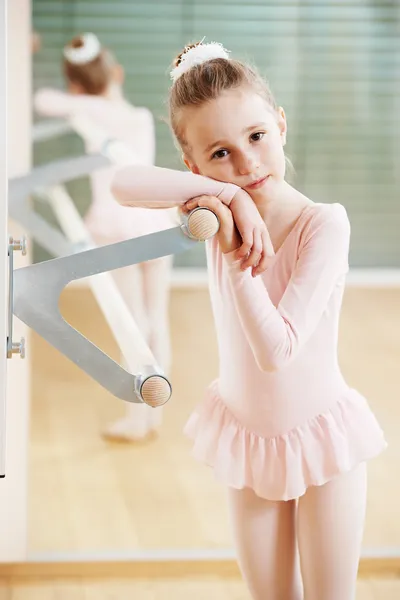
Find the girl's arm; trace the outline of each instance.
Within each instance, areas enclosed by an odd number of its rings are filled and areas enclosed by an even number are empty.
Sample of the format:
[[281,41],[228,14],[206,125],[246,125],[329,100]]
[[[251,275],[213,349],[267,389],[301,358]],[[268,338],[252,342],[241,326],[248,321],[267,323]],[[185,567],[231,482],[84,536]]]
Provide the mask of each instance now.
[[310,231],[302,249],[295,269],[283,296],[276,308],[272,302],[262,280],[253,278],[248,271],[242,272],[233,252],[224,255],[228,265],[230,283],[239,317],[259,368],[264,371],[272,371],[283,367],[296,356],[314,332],[327,306],[335,287],[348,270],[348,257],[350,234],[350,226],[345,209],[339,204],[326,206],[315,215],[310,224]]
[[267,259],[274,254],[270,238],[264,222],[250,196],[243,190],[234,184],[222,182],[188,172],[179,171],[151,166],[142,166],[135,165],[124,168],[117,173],[112,184],[112,192],[119,203],[125,206],[135,206],[151,208],[168,208],[182,205],[194,198],[205,195],[218,197],[225,205],[230,207],[237,227],[242,240],[237,256],[245,260],[244,265],[256,269],[257,274],[263,272],[267,266]]
[[34,107],[37,113],[44,116],[55,117],[66,117],[77,111],[82,109],[82,105],[85,101],[84,97],[78,95],[74,95],[58,90],[48,88],[44,88],[37,91],[33,98]]
[[169,208],[183,205],[192,198],[203,195],[210,195],[218,197],[225,204],[229,205],[233,197],[240,189],[235,185],[221,182],[189,172],[180,171],[153,166],[133,165],[120,170],[114,178],[111,188],[113,194],[119,203],[125,206],[152,208]]
[[[76,95],[53,89],[44,88],[38,91],[34,98],[34,107],[39,114],[49,117],[57,117],[69,119],[72,127],[75,131],[79,135],[94,148],[101,148],[107,141],[119,141],[120,135],[116,135],[117,140],[111,139],[114,135],[109,135],[107,128],[103,123],[110,125],[108,113],[104,111],[106,105],[101,97],[91,96],[80,94]],[[129,115],[129,120],[124,121],[124,129],[121,144],[114,145],[109,151],[110,159],[119,163],[132,164],[141,162],[141,157],[154,157],[154,125],[152,113],[144,108],[133,110]],[[140,154],[135,143],[135,135],[140,135],[143,140]]]

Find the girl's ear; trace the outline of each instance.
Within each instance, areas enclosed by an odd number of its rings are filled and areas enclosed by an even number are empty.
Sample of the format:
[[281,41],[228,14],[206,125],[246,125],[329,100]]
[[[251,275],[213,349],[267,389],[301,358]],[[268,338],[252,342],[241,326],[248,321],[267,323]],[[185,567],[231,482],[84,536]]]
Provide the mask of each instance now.
[[287,125],[286,116],[283,108],[279,106],[278,113],[278,125],[280,132],[280,133],[282,140],[282,145],[285,146],[286,142],[287,129]]
[[193,173],[196,174],[200,174],[200,172],[197,166],[184,154],[182,155],[182,159],[187,168]]
[[85,93],[85,91],[81,85],[77,83],[69,81],[67,87],[68,93],[70,93],[72,95],[81,95]]
[[124,68],[119,64],[118,64],[113,67],[113,79],[115,83],[122,86],[124,82],[125,76]]

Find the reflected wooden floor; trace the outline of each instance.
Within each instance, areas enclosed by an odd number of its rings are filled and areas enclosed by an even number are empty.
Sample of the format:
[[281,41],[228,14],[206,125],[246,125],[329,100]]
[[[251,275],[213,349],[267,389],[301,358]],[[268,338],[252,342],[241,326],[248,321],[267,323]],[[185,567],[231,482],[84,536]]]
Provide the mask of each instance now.
[[[130,597],[139,600],[187,600],[205,600],[251,600],[243,583],[237,580],[206,579],[196,580],[191,580],[141,581],[108,581],[96,582],[83,580],[62,582],[39,582],[24,584],[17,582],[1,583],[0,588],[0,600],[125,600]],[[400,596],[400,580],[364,580],[358,582],[356,600],[397,600]]]
[[[115,399],[43,340],[33,334],[29,345],[32,358],[32,390],[29,497],[29,552],[66,552],[117,551],[162,548],[224,548],[231,545],[223,488],[215,481],[211,470],[193,460],[190,451],[190,443],[182,434],[183,425],[195,404],[201,400],[205,387],[217,374],[217,351],[207,290],[173,290],[171,304],[174,365],[171,379],[174,389],[173,399],[165,406],[165,421],[160,437],[145,444],[126,445],[107,442],[100,436],[101,429],[125,411],[123,402]],[[347,380],[367,396],[387,436],[389,447],[380,457],[370,462],[368,516],[364,540],[366,546],[400,546],[400,521],[398,517],[400,486],[397,476],[400,460],[400,441],[397,433],[400,423],[399,381],[400,349],[400,290],[362,290],[350,289],[346,292],[341,328],[341,365]],[[89,290],[71,289],[63,293],[61,310],[68,321],[112,357],[118,359],[117,348]],[[365,595],[359,598],[376,598]]]

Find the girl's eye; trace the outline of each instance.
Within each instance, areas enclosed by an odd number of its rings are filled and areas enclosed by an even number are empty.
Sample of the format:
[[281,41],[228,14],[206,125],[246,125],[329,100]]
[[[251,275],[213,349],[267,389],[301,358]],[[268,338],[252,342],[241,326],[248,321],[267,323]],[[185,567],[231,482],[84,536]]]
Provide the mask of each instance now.
[[252,141],[259,141],[264,137],[265,133],[263,132],[256,132],[250,136]]
[[221,149],[217,151],[212,155],[212,159],[220,159],[225,157],[228,155],[228,151],[224,149]]

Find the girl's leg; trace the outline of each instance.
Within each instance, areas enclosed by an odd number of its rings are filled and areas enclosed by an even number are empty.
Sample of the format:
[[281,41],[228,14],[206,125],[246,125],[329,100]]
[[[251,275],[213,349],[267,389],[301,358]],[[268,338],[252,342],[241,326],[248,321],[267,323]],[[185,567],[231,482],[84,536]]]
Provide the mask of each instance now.
[[[239,566],[252,596],[253,600],[301,600],[303,596],[296,540],[296,501],[280,502],[269,501],[259,497],[250,489],[237,490],[229,489],[229,504],[235,545],[238,557]],[[326,600],[321,596],[318,600]]]
[[366,506],[366,466],[364,462],[351,472],[338,476],[323,486],[309,488],[304,496],[298,500],[298,538],[302,573],[306,600],[355,600],[357,574],[362,540]]
[[[170,279],[173,257],[168,256],[159,259],[146,262],[142,264],[143,284],[143,297],[148,325],[148,342],[155,358],[167,377],[170,373],[171,365],[171,348],[169,314]],[[150,410],[148,414],[149,422],[149,429],[156,430],[161,426],[163,410],[163,407],[158,407]]]

